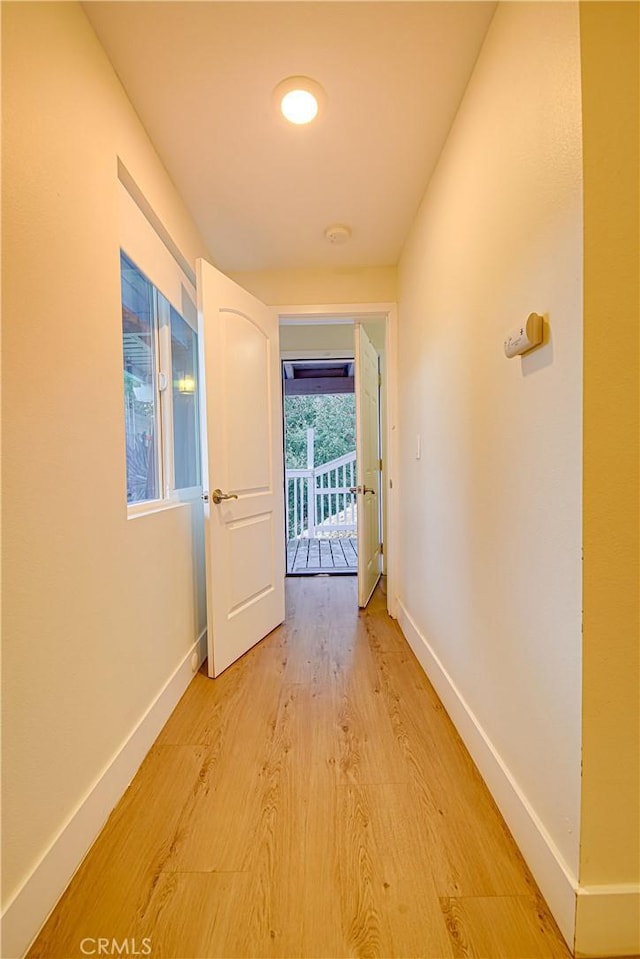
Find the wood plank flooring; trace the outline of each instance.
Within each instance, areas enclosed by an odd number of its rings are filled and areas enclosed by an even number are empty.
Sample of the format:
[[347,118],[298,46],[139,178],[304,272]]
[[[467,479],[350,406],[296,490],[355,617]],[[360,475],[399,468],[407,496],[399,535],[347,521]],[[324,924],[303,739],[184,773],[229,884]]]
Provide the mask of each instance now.
[[495,806],[438,699],[396,625],[386,615],[384,597],[378,589],[366,611],[357,611],[355,577],[288,579],[288,621],[214,681],[198,673],[30,951],[31,959],[76,959],[85,937],[135,941],[151,938],[151,956],[169,959],[243,959],[340,957],[532,959],[570,955]]
[[289,541],[287,545],[287,572],[296,574],[339,573],[357,573],[357,541],[355,537],[337,537],[335,538],[302,538]]

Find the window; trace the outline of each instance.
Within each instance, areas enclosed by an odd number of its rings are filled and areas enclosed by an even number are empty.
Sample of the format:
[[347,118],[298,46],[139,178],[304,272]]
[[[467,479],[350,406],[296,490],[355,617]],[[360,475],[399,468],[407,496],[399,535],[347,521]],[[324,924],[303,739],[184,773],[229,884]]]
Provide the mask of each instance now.
[[197,380],[197,334],[172,306],[170,308],[172,383],[174,471],[176,489],[191,488],[200,484],[199,434]]
[[126,450],[127,500],[128,505],[170,499],[175,491],[199,486],[200,481],[200,465],[198,429],[197,333],[125,253],[121,252],[122,313]]

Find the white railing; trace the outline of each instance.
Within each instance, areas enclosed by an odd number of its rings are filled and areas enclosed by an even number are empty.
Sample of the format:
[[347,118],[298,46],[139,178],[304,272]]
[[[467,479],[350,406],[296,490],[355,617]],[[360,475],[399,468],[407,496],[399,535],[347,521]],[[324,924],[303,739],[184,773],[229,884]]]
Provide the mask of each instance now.
[[356,467],[356,452],[352,451],[322,465],[305,469],[285,469],[286,504],[286,523],[287,541],[303,537],[322,537],[338,532],[352,532],[356,530],[357,494],[351,492],[351,488],[357,486]]

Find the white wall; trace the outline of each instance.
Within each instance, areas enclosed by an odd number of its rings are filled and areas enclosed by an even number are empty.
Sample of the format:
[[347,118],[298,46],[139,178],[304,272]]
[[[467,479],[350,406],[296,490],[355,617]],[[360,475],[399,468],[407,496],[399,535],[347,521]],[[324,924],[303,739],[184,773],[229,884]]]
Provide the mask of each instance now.
[[[113,802],[147,747],[140,739],[118,775],[108,772],[109,795],[100,791],[104,773],[177,669],[181,678],[161,701],[169,710],[189,671],[191,648],[204,627],[201,506],[186,506],[127,521],[120,296],[117,157],[121,158],[189,264],[206,251],[78,4],[3,4],[3,241],[4,651],[3,748],[3,892],[9,913],[2,956],[26,946],[69,876]],[[157,711],[143,727],[153,740]]]
[[[582,210],[579,28],[577,3],[508,3],[499,5],[457,117],[406,244],[399,268],[400,582],[401,623],[431,671],[449,709],[460,714],[459,726],[497,797],[568,937],[573,925],[571,886],[578,872],[580,803],[581,689],[581,412],[582,366]],[[548,317],[547,344],[527,358],[506,360],[501,346],[506,332],[521,324],[531,310]],[[415,456],[417,434],[423,443],[421,460]]]

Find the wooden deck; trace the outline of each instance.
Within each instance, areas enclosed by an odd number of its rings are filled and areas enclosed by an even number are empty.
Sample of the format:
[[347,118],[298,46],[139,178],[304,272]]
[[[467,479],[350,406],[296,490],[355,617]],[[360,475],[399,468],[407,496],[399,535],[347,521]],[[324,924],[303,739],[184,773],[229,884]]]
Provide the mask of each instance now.
[[303,575],[309,575],[321,573],[357,573],[357,541],[355,537],[338,537],[336,538],[301,538],[289,541],[287,548],[287,573]]

